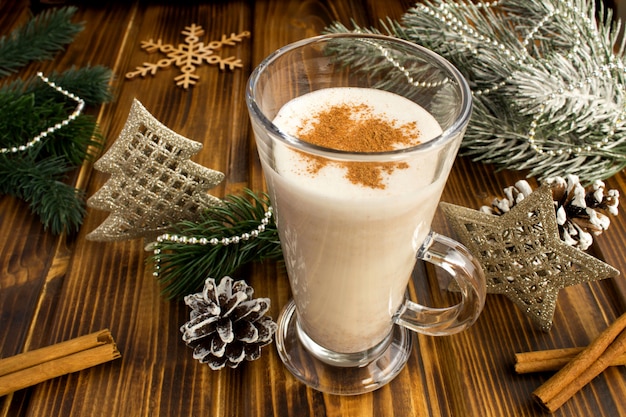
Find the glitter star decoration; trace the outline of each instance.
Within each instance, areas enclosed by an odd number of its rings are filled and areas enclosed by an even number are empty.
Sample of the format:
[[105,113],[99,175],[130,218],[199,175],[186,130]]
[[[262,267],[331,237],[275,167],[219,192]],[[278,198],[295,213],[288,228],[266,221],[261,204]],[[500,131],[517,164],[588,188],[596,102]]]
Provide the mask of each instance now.
[[176,65],[182,73],[174,78],[177,85],[187,89],[196,83],[199,77],[195,72],[196,68],[204,63],[218,65],[221,70],[228,69],[242,68],[242,61],[233,56],[222,58],[214,53],[224,46],[234,46],[245,38],[250,37],[250,31],[244,31],[237,34],[231,32],[230,36],[222,35],[221,40],[214,40],[205,45],[199,38],[205,33],[201,25],[191,24],[181,32],[185,36],[185,43],[175,46],[171,44],[164,44],[159,38],[156,43],[152,39],[141,42],[141,47],[149,53],[160,52],[167,56],[155,63],[146,63],[127,73],[126,78],[131,79],[139,75],[143,77],[148,74],[155,75],[158,70]]
[[94,165],[94,169],[111,174],[111,178],[86,201],[89,207],[112,212],[102,224],[85,237],[91,241],[112,241],[133,239],[138,237],[153,238],[169,229],[172,223],[187,220],[198,220],[205,209],[223,204],[221,200],[207,193],[208,189],[215,187],[223,180],[224,174],[188,160],[202,148],[202,144],[184,137],[169,129],[150,114],[138,100],[134,100],[127,121],[118,138],[110,148]]
[[481,263],[487,280],[487,292],[504,295],[520,308],[543,332],[551,329],[559,291],[566,287],[617,276],[619,271],[585,252],[568,245],[560,239],[551,191],[548,186],[542,185],[508,212],[499,216],[446,203],[440,204],[444,214],[461,241]]

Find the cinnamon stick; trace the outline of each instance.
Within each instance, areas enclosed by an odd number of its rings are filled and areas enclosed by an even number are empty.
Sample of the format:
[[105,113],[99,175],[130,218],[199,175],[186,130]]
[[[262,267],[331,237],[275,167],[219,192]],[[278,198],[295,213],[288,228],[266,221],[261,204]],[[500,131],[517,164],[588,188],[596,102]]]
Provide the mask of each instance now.
[[0,360],[0,397],[10,393],[56,377],[75,372],[119,358],[121,356],[108,328],[100,331],[46,347],[27,352]]
[[584,386],[607,368],[613,360],[626,351],[626,313],[617,319],[586,348],[564,367],[547,381],[533,392],[534,399],[548,411],[554,412]]
[[[516,373],[521,374],[551,371],[558,371],[584,350],[584,347],[576,347],[572,348],[567,348],[544,350],[529,352],[515,353],[515,369]],[[621,354],[608,365],[611,366],[617,366],[626,365],[626,354]]]

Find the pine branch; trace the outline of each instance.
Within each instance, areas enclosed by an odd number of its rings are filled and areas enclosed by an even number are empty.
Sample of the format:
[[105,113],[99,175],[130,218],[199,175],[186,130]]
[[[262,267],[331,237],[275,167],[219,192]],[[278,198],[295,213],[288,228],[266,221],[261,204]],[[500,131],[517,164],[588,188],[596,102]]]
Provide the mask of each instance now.
[[83,114],[76,118],[70,124],[48,136],[48,140],[43,141],[40,152],[42,157],[56,156],[60,156],[67,162],[68,166],[74,168],[80,166],[84,160],[93,161],[99,153],[103,146],[103,139],[98,131],[95,120],[92,116]]
[[[108,102],[112,99],[112,95],[109,85],[112,75],[111,69],[100,65],[77,68],[71,68],[60,73],[54,72],[48,75],[49,79],[66,90],[76,95],[85,101],[86,105],[96,105]],[[27,86],[26,92],[35,92],[38,97],[45,98],[58,97],[57,93],[41,83],[39,80],[32,79],[27,82]]]
[[51,9],[40,14],[30,20],[24,25],[14,30],[10,35],[0,38],[0,76],[8,76],[32,61],[40,61],[53,58],[54,54],[62,50],[64,46],[72,41],[77,33],[82,30],[83,25],[70,22],[77,9],[76,7],[65,7],[58,9]]
[[29,205],[33,213],[39,216],[45,229],[57,234],[64,232],[74,232],[80,227],[85,214],[84,197],[80,191],[62,181],[68,170],[66,162],[62,157],[53,157],[37,161],[34,170],[35,161],[31,156],[15,159],[9,159],[4,154],[0,158],[0,193],[12,195],[26,201]]
[[[62,128],[46,135],[44,140],[21,152],[0,154],[0,193],[12,195],[25,200],[40,218],[45,228],[56,234],[76,231],[81,224],[85,213],[84,194],[64,181],[68,172],[93,156],[89,153],[101,147],[102,141],[92,117],[82,114]],[[25,81],[18,79],[0,87],[0,148],[11,148],[23,145],[55,125],[64,121],[76,109],[76,103],[43,83],[36,76]],[[50,59],[75,37],[83,28],[83,24],[70,22],[78,8],[67,7],[43,12],[7,36],[0,38],[0,76],[9,75],[32,61]],[[67,70],[61,74],[55,73],[48,77],[62,88],[73,93],[89,104],[99,104],[111,98],[108,83],[112,71],[101,66]]]
[[[227,245],[220,244],[216,245],[185,244],[166,241],[158,243],[159,253],[149,258],[158,268],[158,280],[163,286],[163,292],[170,298],[178,298],[201,289],[206,278],[211,276],[218,281],[223,277],[230,275],[242,266],[251,262],[282,257],[276,226],[272,221],[257,237]],[[245,190],[248,198],[232,195],[225,198],[223,206],[211,208],[206,214],[205,218],[198,222],[182,222],[173,226],[172,233],[189,238],[206,239],[238,236],[256,229],[264,217],[270,203],[267,195],[256,195],[249,190]]]
[[[84,194],[65,182],[67,172],[80,166],[84,160],[93,158],[103,142],[97,130],[96,122],[92,116],[82,114],[70,123],[48,135],[39,143],[23,152],[2,154],[0,158],[0,193],[12,195],[28,202],[33,212],[40,217],[45,228],[55,234],[77,231],[85,214]],[[23,145],[35,136],[65,119],[74,111],[76,103],[43,83],[37,77],[24,81],[20,79],[0,87],[0,147],[7,148]],[[79,95],[84,94],[88,103],[97,104],[109,98],[108,77],[111,71],[103,67],[93,67],[56,74],[54,80],[65,89]]]
[[28,184],[25,188],[25,192],[28,196],[27,201],[33,213],[39,216],[43,225],[45,230],[50,230],[51,233],[57,235],[63,232],[72,233],[77,232],[82,224],[86,211],[84,201],[84,193],[70,185],[61,181],[56,181],[43,177],[28,178]]
[[30,116],[34,114],[34,95],[25,95],[15,92],[4,92],[0,90],[0,121],[0,146],[4,147],[19,146],[24,142],[22,138],[33,136],[39,132],[35,132],[37,128],[32,128],[32,120]]
[[[577,174],[586,184],[596,179],[608,178],[626,167],[626,92],[623,87],[626,81],[624,53],[625,42],[619,43],[619,24],[612,24],[611,11],[597,8],[593,0],[549,0],[538,2],[523,0],[503,0],[489,4],[466,1],[431,0],[423,2],[408,10],[399,22],[388,20],[382,23],[388,34],[425,46],[450,60],[467,79],[473,92],[474,112],[463,142],[462,153],[472,156],[476,161],[496,164],[503,168],[528,170],[529,175],[542,178]],[[346,50],[346,61],[364,71],[371,71],[377,61],[376,51],[358,57]],[[338,23],[328,28],[327,32],[371,32],[375,30],[356,26],[351,31]]]
[[[32,82],[25,84],[21,82],[15,82],[10,86],[0,89],[0,142],[0,146],[7,147],[23,145],[31,138],[62,121],[73,111],[76,103],[68,100],[47,86],[40,86],[34,87]],[[63,156],[69,166],[75,167],[81,164],[83,160],[92,156],[88,152],[99,149],[102,145],[102,141],[96,131],[96,123],[92,116],[80,115],[71,123],[49,135],[33,151],[37,152],[40,158],[45,158],[51,156]],[[23,88],[23,92],[18,90],[18,86]],[[20,158],[19,154],[11,157]],[[50,95],[50,91],[57,94]]]

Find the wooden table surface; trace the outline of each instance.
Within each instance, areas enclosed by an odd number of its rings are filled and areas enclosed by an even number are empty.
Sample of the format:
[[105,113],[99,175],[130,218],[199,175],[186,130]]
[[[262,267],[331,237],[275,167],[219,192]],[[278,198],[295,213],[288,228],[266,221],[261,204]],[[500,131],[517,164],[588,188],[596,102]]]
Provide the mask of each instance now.
[[[501,295],[488,295],[484,311],[472,329],[452,337],[419,337],[406,369],[388,385],[372,393],[353,397],[329,396],[307,388],[290,375],[282,365],[273,344],[263,349],[260,360],[217,372],[195,361],[182,341],[179,328],[188,318],[188,309],[182,302],[163,299],[141,240],[112,243],[87,242],[85,235],[99,225],[109,213],[90,209],[79,234],[62,238],[46,233],[23,202],[4,195],[0,199],[0,357],[6,357],[109,327],[123,358],[34,386],[0,398],[0,416],[359,416],[543,416],[530,395],[551,373],[517,375],[513,368],[515,352],[586,345],[626,309],[624,277],[568,287],[560,292],[551,332],[539,331],[519,309]],[[268,54],[287,43],[318,34],[333,21],[375,26],[384,17],[398,18],[413,4],[407,0],[265,0],[261,1],[79,2],[75,20],[85,22],[85,28],[67,50],[52,61],[34,64],[21,71],[20,76],[100,63],[113,69],[113,101],[92,111],[109,146],[118,137],[134,98],[138,98],[153,115],[173,130],[205,145],[192,160],[226,174],[224,182],[210,192],[217,197],[240,193],[245,186],[259,192],[265,187],[251,132],[244,99],[244,87],[251,70]],[[128,80],[123,75],[144,62],[154,62],[159,58],[140,49],[140,40],[162,38],[165,42],[182,43],[181,31],[192,22],[204,27],[207,40],[220,39],[221,35],[250,30],[251,37],[229,51],[243,60],[243,68],[225,72],[207,64],[198,68],[199,83],[187,91],[174,84],[175,69],[158,71],[157,76]],[[502,171],[458,157],[442,200],[476,209],[490,196],[502,195],[503,188],[524,177],[524,173]],[[626,369],[610,367],[556,412],[557,416],[626,416]],[[268,262],[243,268],[235,277],[249,281],[258,296],[272,298],[271,316],[276,318],[289,298],[288,279],[278,263]],[[595,243],[592,254],[625,272],[626,218],[622,213]],[[28,19],[30,5],[25,1],[0,1],[0,36]],[[76,176],[77,185],[91,196],[109,177],[86,166]],[[626,175],[622,172],[606,182],[626,196]],[[452,233],[442,214],[436,215],[434,230]],[[411,284],[412,290],[429,292],[422,279]]]

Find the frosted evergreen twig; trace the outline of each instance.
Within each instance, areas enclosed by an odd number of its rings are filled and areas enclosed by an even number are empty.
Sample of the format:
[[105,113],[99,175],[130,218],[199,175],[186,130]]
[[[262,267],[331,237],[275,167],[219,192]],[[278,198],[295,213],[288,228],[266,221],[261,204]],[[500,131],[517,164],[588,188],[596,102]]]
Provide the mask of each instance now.
[[[382,25],[387,34],[421,44],[450,60],[469,81],[474,96],[474,113],[464,139],[462,152],[478,161],[496,164],[500,167],[528,171],[528,175],[543,178],[560,175],[576,174],[586,183],[612,176],[626,166],[626,65],[624,61],[624,43],[618,43],[620,23],[612,23],[612,11],[597,7],[592,0],[550,0],[539,2],[520,0],[505,0],[489,3],[473,3],[468,1],[433,0],[423,2],[408,10],[400,21],[386,20]],[[351,29],[337,23],[328,28],[327,32],[377,32],[373,30],[356,26]],[[369,71],[367,59],[360,57],[361,70]]]

